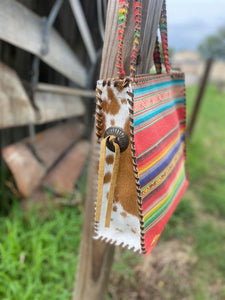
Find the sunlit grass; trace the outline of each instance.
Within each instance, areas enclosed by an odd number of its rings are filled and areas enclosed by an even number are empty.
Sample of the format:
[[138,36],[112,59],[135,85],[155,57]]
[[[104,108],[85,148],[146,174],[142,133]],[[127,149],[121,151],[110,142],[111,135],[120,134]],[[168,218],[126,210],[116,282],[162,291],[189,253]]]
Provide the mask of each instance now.
[[15,202],[9,216],[2,216],[0,219],[0,299],[9,300],[25,300],[36,299],[41,300],[52,299],[71,299],[74,277],[77,263],[77,259],[80,237],[80,231],[82,220],[82,216],[77,208],[64,208],[60,210],[51,209],[47,216],[42,216],[36,211],[27,214],[22,212]]

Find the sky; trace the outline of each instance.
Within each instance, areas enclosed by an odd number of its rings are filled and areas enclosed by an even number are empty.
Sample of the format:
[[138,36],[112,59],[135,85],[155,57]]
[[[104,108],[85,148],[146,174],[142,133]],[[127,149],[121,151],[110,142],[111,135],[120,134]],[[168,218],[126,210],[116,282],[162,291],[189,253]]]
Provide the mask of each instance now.
[[167,0],[168,24],[168,36],[169,46],[176,50],[191,49],[193,50],[197,48],[200,42],[208,35],[216,33],[219,28],[225,25],[225,0]]

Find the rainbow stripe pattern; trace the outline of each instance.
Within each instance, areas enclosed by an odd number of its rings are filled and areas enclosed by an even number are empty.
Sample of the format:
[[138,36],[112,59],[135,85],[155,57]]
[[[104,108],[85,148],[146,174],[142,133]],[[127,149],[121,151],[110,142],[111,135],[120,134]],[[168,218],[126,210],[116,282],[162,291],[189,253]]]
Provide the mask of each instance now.
[[157,241],[161,233],[178,203],[188,184],[185,171],[185,91],[183,74],[177,75],[163,74],[134,79],[132,86],[134,95],[133,114],[134,140],[137,168],[140,187],[140,199],[143,224],[142,229],[142,235],[144,242],[145,254],[150,253]]

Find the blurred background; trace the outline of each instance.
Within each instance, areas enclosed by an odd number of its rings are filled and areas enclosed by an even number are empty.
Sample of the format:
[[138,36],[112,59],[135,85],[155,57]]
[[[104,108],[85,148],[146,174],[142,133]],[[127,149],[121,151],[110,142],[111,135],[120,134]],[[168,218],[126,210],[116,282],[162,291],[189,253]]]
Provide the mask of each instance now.
[[[95,96],[95,85],[99,72],[106,14],[107,1],[70,1],[52,0],[48,1],[10,0],[0,0],[0,7],[0,167],[0,299],[14,300],[37,299],[72,299],[84,213],[84,202],[86,190],[86,182],[91,146],[90,138],[94,120]],[[225,120],[225,4],[224,0],[167,0],[170,55],[173,69],[185,71],[186,80],[188,141],[187,161],[190,185],[151,255],[146,258],[117,247],[111,272],[106,299],[175,300],[225,300]]]

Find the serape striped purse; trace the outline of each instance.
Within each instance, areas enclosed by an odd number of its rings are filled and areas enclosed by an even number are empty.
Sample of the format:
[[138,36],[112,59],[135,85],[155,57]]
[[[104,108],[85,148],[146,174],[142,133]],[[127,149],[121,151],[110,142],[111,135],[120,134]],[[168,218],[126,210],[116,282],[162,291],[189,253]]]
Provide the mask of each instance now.
[[125,77],[122,58],[124,34],[128,12],[129,0],[119,0],[119,25],[118,29],[119,43],[117,66],[119,79],[100,80],[97,82],[96,129],[99,150],[98,173],[98,187],[95,216],[95,239],[99,238],[116,245],[120,245],[147,254],[151,252],[170,217],[176,207],[188,184],[185,169],[185,96],[184,73],[171,73],[169,64],[168,53],[166,8],[165,0],[161,12],[160,28],[164,61],[166,73],[162,73],[159,44],[157,39],[154,57],[157,74],[135,75],[137,55],[141,26],[141,17],[142,5],[141,0],[134,1],[135,19],[135,38],[131,58],[130,77]]

